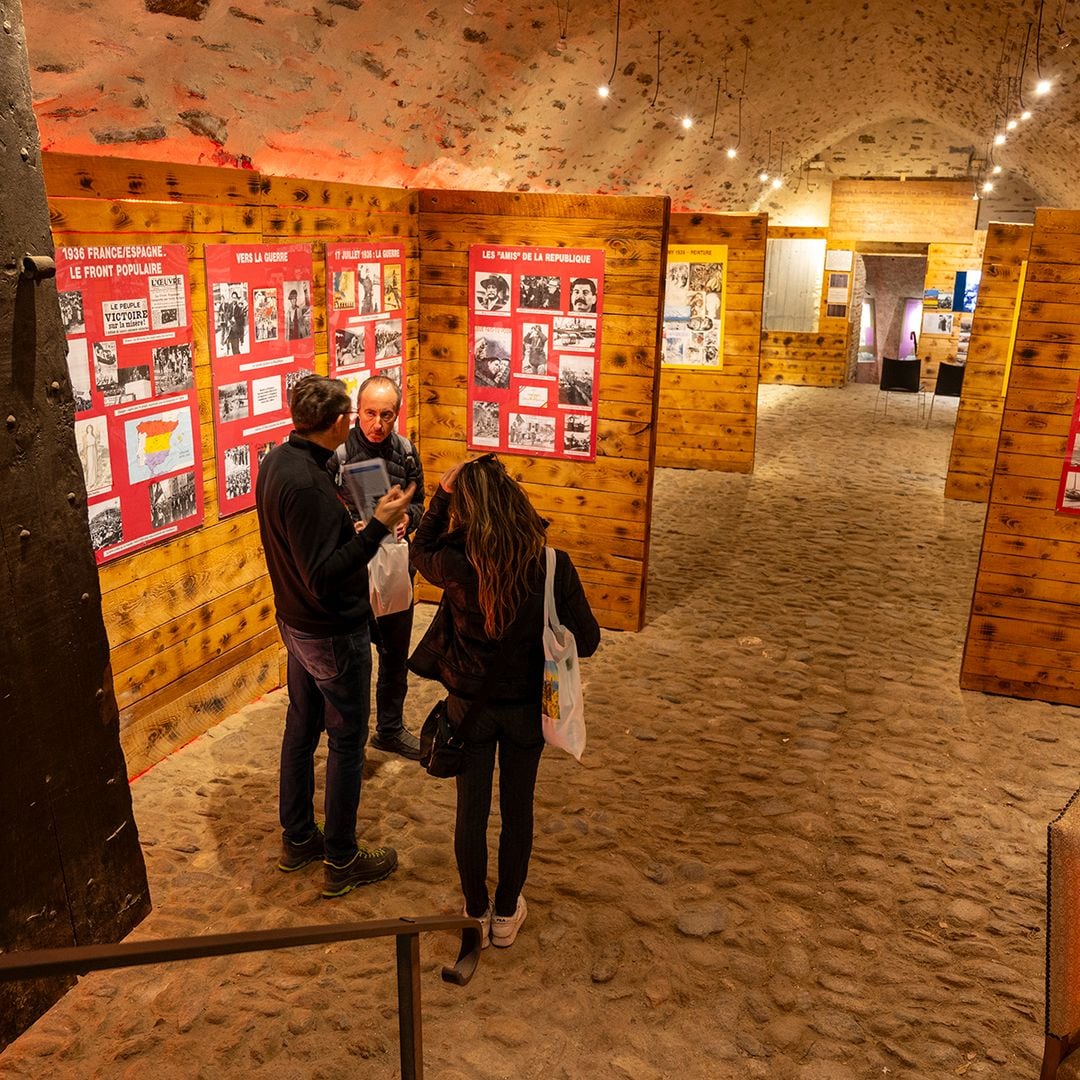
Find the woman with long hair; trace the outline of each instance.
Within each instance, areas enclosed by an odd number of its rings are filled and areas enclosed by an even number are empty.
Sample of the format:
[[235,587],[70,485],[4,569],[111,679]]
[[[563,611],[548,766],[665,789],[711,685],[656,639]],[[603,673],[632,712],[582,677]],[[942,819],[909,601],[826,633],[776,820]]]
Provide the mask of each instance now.
[[[457,777],[455,853],[467,915],[482,920],[484,945],[511,946],[528,912],[522,890],[527,876],[533,837],[533,795],[543,744],[541,715],[546,527],[521,487],[492,453],[452,468],[444,475],[414,536],[410,557],[422,576],[445,591],[440,608],[409,662],[417,675],[438,680],[447,689],[449,721],[458,728],[464,724],[465,768]],[[553,597],[560,622],[574,633],[579,656],[589,657],[599,645],[600,633],[570,556],[557,550]],[[487,883],[487,831],[496,755],[499,763],[500,832],[496,889],[492,900]]]

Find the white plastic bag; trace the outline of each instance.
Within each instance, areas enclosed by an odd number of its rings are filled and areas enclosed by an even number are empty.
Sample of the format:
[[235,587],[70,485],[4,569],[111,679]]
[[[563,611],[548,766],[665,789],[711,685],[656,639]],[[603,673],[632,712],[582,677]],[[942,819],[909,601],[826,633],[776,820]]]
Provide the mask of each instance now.
[[373,613],[378,617],[406,610],[412,602],[413,596],[412,584],[409,572],[409,544],[405,541],[386,540],[380,545],[378,551],[368,564],[370,602]]
[[546,742],[566,751],[580,761],[586,742],[584,706],[576,641],[571,631],[559,622],[554,602],[555,550],[547,547],[546,553],[544,649],[545,663],[542,697],[543,733]]

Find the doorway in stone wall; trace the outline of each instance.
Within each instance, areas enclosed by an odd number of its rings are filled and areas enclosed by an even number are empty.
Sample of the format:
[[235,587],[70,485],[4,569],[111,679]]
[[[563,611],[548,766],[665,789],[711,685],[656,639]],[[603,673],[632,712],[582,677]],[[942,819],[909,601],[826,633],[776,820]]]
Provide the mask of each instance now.
[[[855,313],[859,321],[850,328],[858,349],[855,377],[857,382],[878,383],[880,376],[882,356],[902,357],[914,354],[917,342],[926,272],[926,245],[880,244],[857,248],[856,256],[860,263],[860,277],[865,281],[861,307]],[[910,336],[913,329],[917,335],[914,342]]]

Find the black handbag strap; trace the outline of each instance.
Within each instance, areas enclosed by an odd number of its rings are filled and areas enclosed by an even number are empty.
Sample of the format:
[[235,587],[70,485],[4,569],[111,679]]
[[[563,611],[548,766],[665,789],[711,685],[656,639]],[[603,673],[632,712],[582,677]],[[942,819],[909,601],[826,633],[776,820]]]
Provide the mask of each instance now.
[[500,640],[499,647],[489,663],[477,697],[471,700],[465,713],[455,731],[459,738],[465,739],[467,726],[474,716],[487,702],[491,695],[497,673],[500,669],[502,660],[510,652],[510,646],[518,644],[524,637],[523,629],[527,624],[530,605],[535,598],[531,595],[526,597],[521,605],[509,632]]

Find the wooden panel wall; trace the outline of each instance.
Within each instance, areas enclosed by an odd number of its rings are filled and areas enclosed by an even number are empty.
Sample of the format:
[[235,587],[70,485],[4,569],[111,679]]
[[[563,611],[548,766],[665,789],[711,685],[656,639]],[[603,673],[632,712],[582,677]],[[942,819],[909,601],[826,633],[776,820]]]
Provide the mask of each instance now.
[[[762,330],[759,377],[762,383],[783,384],[823,387],[841,387],[846,383],[847,363],[848,318],[830,318],[826,316],[828,271],[824,271],[817,333]],[[829,233],[827,229],[769,226],[768,239],[828,239]],[[842,246],[829,241],[828,248]]]
[[[956,274],[961,271],[974,271],[981,268],[985,235],[980,233],[964,244],[931,243],[928,247],[925,288],[948,289],[951,296],[955,283]],[[956,361],[961,329],[961,312],[954,312],[953,327],[950,334],[927,334],[920,332],[918,338],[923,383],[928,392],[935,388],[939,363]],[[931,312],[928,305],[923,312]]]
[[[572,553],[599,622],[607,628],[637,630],[644,624],[659,374],[659,343],[669,199],[655,198],[426,191],[420,194],[420,368],[421,372],[420,447],[426,472],[434,484],[444,470],[466,456],[467,416],[468,250],[471,244],[561,246],[604,249],[605,267],[596,462],[580,463],[510,454],[502,456],[511,474],[524,483],[540,513],[551,520],[550,541]],[[432,598],[433,592],[426,586],[417,595]]]
[[946,498],[987,502],[998,446],[1004,402],[1004,382],[1014,318],[1019,301],[1018,288],[1031,243],[1032,229],[1031,225],[994,223],[989,226],[986,238],[978,300],[973,322],[961,398],[958,405],[945,491]]
[[932,180],[888,181],[884,180],[836,180],[832,187],[830,215],[831,237],[906,243],[970,243],[976,224],[979,203],[972,199],[971,181]]
[[1080,516],[1055,513],[1054,508],[1080,374],[1080,211],[1040,210],[1036,213],[1015,349],[1003,413],[1001,441],[995,465],[961,676],[962,688],[1080,705]]
[[44,162],[55,244],[184,243],[188,250],[205,481],[205,523],[200,529],[100,567],[99,575],[117,699],[121,710],[121,736],[130,775],[137,774],[243,705],[283,682],[283,655],[254,510],[218,520],[204,260],[205,244],[311,242],[314,250],[317,372],[327,372],[324,253],[326,240],[400,236],[408,250],[408,377],[411,389],[411,427],[415,434],[418,276],[416,196],[407,192],[271,177],[253,172],[50,154]]
[[767,223],[767,215],[673,214],[670,221],[669,244],[726,244],[728,249],[726,273],[722,371],[716,372],[691,371],[662,367],[656,445],[656,465],[663,467],[698,468],[745,473],[753,470]]

